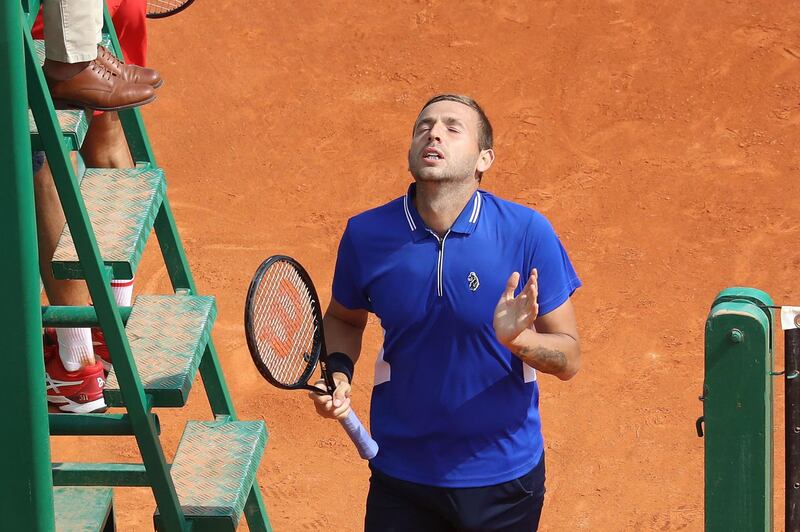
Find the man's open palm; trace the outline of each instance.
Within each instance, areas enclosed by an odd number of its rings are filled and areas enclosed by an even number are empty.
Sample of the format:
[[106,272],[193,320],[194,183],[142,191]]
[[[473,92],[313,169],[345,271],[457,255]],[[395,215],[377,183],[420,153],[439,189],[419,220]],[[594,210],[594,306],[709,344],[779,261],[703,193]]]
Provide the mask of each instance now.
[[520,276],[518,272],[513,272],[507,281],[505,289],[499,300],[494,312],[493,325],[498,340],[505,345],[517,338],[525,329],[530,327],[538,315],[538,271],[534,267],[523,289],[518,296],[514,298],[514,292],[519,283]]

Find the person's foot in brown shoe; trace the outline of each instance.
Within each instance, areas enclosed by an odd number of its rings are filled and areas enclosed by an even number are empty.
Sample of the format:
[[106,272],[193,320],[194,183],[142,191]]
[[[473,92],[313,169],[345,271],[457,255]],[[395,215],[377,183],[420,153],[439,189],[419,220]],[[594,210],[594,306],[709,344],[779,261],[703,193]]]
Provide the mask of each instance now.
[[98,49],[97,60],[101,62],[113,72],[127,81],[150,85],[154,88],[158,88],[164,83],[158,71],[154,69],[124,63],[105,47],[98,45]]
[[70,107],[87,108],[105,111],[115,111],[139,106],[155,100],[155,92],[152,86],[145,84],[138,84],[127,81],[97,60],[91,60],[80,72],[72,73],[78,68],[76,65],[46,60],[43,69],[54,103],[58,107]]

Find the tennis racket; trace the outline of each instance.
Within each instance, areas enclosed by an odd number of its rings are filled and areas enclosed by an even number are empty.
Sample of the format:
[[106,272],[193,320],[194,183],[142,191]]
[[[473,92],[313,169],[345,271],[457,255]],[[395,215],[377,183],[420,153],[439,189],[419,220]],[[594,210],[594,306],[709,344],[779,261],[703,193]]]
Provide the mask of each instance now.
[[[294,390],[308,390],[321,395],[333,393],[335,386],[327,367],[327,353],[325,345],[322,315],[317,294],[309,275],[297,261],[288,256],[276,255],[268,258],[259,266],[250,284],[245,305],[245,335],[252,358],[261,375],[269,382],[278,388]],[[340,422],[357,448],[361,457],[370,461],[377,453],[379,448],[351,409],[347,417]],[[318,362],[327,391],[308,384]]]
[[151,19],[164,18],[178,13],[182,11],[192,4],[194,0],[147,0],[146,16]]

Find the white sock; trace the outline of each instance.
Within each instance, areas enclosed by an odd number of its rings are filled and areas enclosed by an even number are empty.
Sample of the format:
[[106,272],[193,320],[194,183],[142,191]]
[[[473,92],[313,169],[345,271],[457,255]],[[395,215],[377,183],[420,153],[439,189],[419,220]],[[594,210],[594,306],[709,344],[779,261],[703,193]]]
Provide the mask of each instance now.
[[132,297],[133,285],[133,278],[129,280],[112,280],[111,285],[112,291],[114,295],[117,306],[130,306]]
[[79,370],[83,365],[93,365],[95,362],[91,333],[89,328],[56,328],[59,345],[59,352],[63,365],[66,370],[71,372]]

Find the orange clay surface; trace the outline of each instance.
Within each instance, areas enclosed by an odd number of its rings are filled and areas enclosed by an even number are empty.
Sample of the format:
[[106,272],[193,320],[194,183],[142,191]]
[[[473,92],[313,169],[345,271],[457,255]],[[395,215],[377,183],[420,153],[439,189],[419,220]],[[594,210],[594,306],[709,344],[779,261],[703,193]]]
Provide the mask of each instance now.
[[[568,383],[544,375],[539,382],[549,473],[541,531],[701,530],[703,521],[703,442],[694,433],[703,376],[703,338],[705,315],[716,293],[726,286],[743,285],[766,289],[779,304],[800,304],[800,181],[800,15],[792,2],[463,1],[411,0],[387,2],[244,2],[199,0],[176,18],[150,22],[150,62],[167,81],[144,115],[159,162],[167,172],[170,199],[199,289],[216,296],[220,313],[213,334],[240,417],[265,420],[271,435],[258,477],[276,531],[327,530],[361,530],[369,473],[336,423],[318,418],[304,393],[274,390],[254,371],[243,336],[242,313],[249,278],[263,258],[277,252],[293,255],[306,265],[327,304],[338,239],[348,217],[402,195],[410,179],[405,162],[411,126],[423,101],[437,92],[452,91],[473,95],[485,108],[495,127],[497,161],[482,183],[487,190],[539,210],[554,223],[585,285],[575,296],[582,337],[583,370]],[[54,459],[139,460],[133,438],[54,439]],[[150,530],[154,500],[147,489],[117,489],[119,530]],[[165,449],[171,459],[185,420],[210,417],[199,379],[187,409],[160,411]],[[380,344],[379,327],[371,317],[355,384],[354,407],[367,420],[373,365]],[[136,293],[168,293],[169,281],[153,238],[137,277]],[[776,474],[776,526],[782,527],[781,474]],[[778,415],[776,441],[782,441],[782,415]]]

